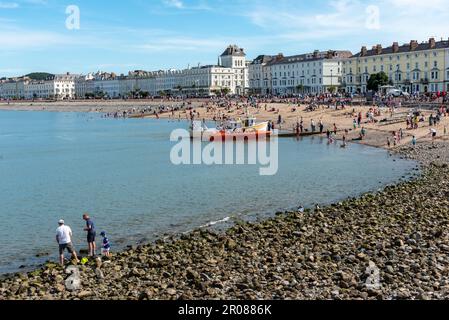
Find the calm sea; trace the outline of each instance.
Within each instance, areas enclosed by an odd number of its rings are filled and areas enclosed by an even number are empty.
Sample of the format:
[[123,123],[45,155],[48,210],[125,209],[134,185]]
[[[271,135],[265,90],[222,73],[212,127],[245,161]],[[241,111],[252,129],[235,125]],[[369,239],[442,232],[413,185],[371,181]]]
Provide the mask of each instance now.
[[[172,130],[187,127],[187,123],[162,120],[123,120],[105,119],[96,114],[0,111],[0,274],[18,271],[19,266],[37,264],[56,257],[55,230],[59,219],[63,218],[73,228],[76,249],[84,247],[82,212],[90,212],[99,231],[107,231],[114,250],[141,241],[150,241],[167,234],[183,232],[224,219],[230,222],[237,218],[253,220],[269,216],[280,210],[295,208],[299,205],[328,204],[345,198],[381,188],[406,176],[417,164],[388,156],[387,151],[356,145],[343,149],[336,145],[329,146],[320,138],[310,138],[299,141],[292,139],[280,139],[279,151],[280,161],[278,174],[274,176],[259,176],[259,166],[175,166],[171,164],[169,154],[174,144],[168,139]],[[44,254],[39,259],[36,254]]]

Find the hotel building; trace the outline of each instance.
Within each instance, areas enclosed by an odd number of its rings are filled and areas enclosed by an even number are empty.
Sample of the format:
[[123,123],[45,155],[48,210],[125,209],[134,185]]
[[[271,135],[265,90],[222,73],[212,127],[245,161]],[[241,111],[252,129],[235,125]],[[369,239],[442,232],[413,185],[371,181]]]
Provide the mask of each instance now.
[[30,80],[27,78],[15,78],[13,79],[8,79],[0,82],[0,98],[9,100],[16,99],[23,99],[25,95],[25,86]]
[[0,83],[0,98],[5,99],[34,99],[38,98],[45,99],[75,99],[75,83],[76,75],[67,74],[55,75],[48,79],[39,81],[30,79],[25,77],[10,79]]
[[373,47],[370,51],[366,47],[362,47],[361,51],[343,62],[343,86],[348,93],[366,93],[368,81],[371,75],[376,73],[383,72],[387,75],[394,86],[406,92],[413,93],[419,93],[449,91],[449,40],[436,41],[431,37],[428,42],[419,43],[413,39],[409,44],[400,45],[396,42],[390,47],[384,48],[379,44]]
[[269,56],[263,55],[256,58],[249,67],[249,74],[250,92],[254,94],[271,94],[278,95],[303,93],[310,94],[317,94],[329,92],[331,87],[336,88],[341,87],[342,81],[342,61],[352,56],[352,53],[348,51],[335,51],[331,50],[323,52],[315,51],[312,53],[285,57],[281,54],[274,56]]
[[235,45],[230,45],[223,53],[220,57],[217,65],[213,65],[199,66],[182,70],[155,71],[149,79],[153,83],[149,86],[151,95],[157,95],[162,93],[198,95],[210,95],[217,91],[227,88],[231,94],[235,94],[244,95],[248,88],[248,64],[246,60],[246,55],[243,49]]
[[100,72],[94,75],[94,79],[79,79],[76,84],[77,97],[85,97],[86,93],[92,94],[101,93],[105,94],[108,98],[120,98],[129,96],[132,91],[140,90],[154,96],[166,94],[177,95],[211,95],[224,89],[228,89],[231,94],[245,94],[249,86],[248,77],[248,64],[244,50],[234,45],[228,47],[220,57],[217,65],[199,66],[182,70],[172,70],[148,72],[139,70],[129,73],[127,77],[104,73]]

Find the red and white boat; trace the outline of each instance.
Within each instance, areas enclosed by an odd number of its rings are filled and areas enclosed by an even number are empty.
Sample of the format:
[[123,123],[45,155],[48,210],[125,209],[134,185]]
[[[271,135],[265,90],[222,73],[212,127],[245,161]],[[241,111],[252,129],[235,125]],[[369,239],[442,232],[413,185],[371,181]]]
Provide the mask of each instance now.
[[269,138],[275,134],[273,131],[269,130],[269,122],[257,123],[255,118],[248,117],[242,120],[235,120],[226,122],[216,128],[208,128],[202,121],[192,121],[191,134],[192,139],[201,139],[201,141],[208,142],[221,140],[222,141],[243,141],[253,139],[265,139]]

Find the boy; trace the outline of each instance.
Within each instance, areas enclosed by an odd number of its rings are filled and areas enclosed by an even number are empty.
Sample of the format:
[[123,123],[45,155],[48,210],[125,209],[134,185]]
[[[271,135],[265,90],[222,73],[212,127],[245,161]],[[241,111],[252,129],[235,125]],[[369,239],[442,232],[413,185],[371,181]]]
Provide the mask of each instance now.
[[104,231],[100,233],[103,238],[102,247],[102,252],[104,256],[109,257],[110,257],[110,250],[111,246],[110,245],[109,240],[106,236],[106,234]]

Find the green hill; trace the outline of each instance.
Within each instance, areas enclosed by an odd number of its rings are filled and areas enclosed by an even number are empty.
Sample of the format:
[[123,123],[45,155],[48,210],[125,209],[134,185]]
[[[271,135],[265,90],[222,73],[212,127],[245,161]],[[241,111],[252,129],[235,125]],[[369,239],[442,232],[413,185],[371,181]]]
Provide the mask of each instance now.
[[41,72],[37,72],[35,73],[31,73],[26,75],[26,77],[28,77],[34,80],[46,80],[50,78],[54,77],[54,75],[49,73]]

